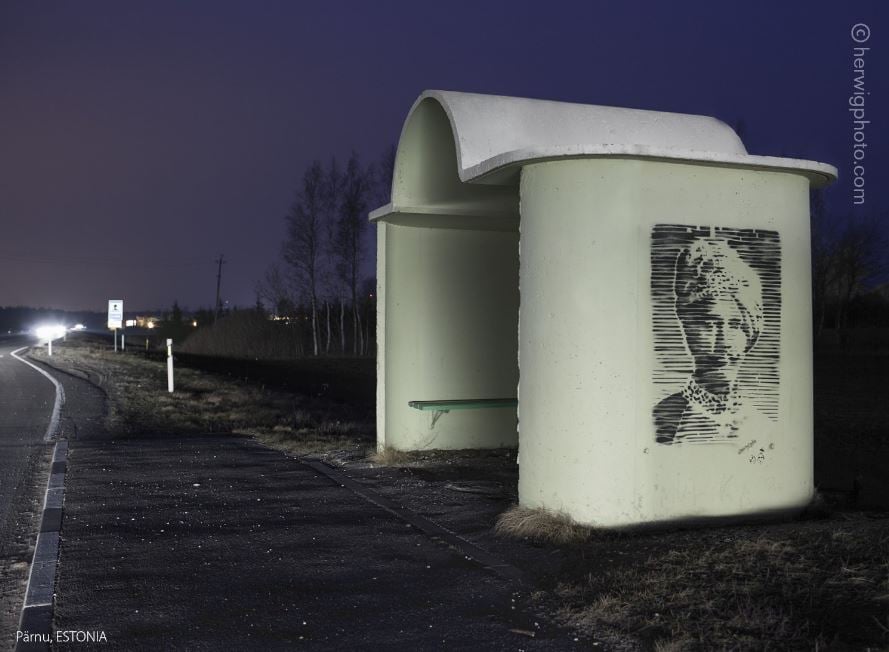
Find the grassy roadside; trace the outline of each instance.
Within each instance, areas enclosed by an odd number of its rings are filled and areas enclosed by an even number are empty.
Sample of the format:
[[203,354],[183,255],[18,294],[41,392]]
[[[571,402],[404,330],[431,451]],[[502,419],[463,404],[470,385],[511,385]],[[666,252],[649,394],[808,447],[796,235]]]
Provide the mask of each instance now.
[[820,520],[760,526],[745,526],[649,535],[605,536],[572,548],[561,572],[549,592],[538,596],[549,603],[556,621],[623,649],[686,650],[844,650],[885,649],[889,641],[889,520],[861,514],[851,514]]
[[362,421],[345,406],[322,399],[285,393],[186,368],[177,368],[175,372],[175,393],[167,392],[166,364],[133,354],[112,352],[106,342],[86,337],[73,337],[54,346],[52,359],[47,357],[45,348],[36,347],[30,352],[34,358],[88,378],[103,388],[109,399],[108,429],[119,437],[170,433],[187,434],[225,433],[253,436],[266,445],[297,455],[335,451],[364,455],[374,449],[373,425]]
[[[518,543],[500,538],[503,549],[528,547],[540,552],[536,558],[560,559],[556,569],[530,570],[540,589],[535,595],[539,607],[558,622],[604,643],[604,649],[627,650],[844,650],[889,649],[889,514],[839,508],[797,522],[644,533],[596,533],[559,518],[541,525],[522,512],[508,512]],[[350,415],[349,408],[319,399],[292,395],[188,369],[177,369],[177,392],[167,394],[165,365],[133,355],[113,354],[105,342],[71,341],[54,349],[53,364],[87,373],[104,387],[110,398],[109,423],[120,436],[162,433],[246,433],[271,446],[299,454],[347,450],[365,456],[373,450],[372,425]],[[430,478],[437,467],[448,480],[465,475],[490,478],[478,457],[490,464],[492,456],[473,451],[406,453],[383,451],[376,461],[401,468],[395,478]],[[441,502],[432,489],[416,486],[420,502]],[[502,456],[504,474],[514,473],[514,456]]]

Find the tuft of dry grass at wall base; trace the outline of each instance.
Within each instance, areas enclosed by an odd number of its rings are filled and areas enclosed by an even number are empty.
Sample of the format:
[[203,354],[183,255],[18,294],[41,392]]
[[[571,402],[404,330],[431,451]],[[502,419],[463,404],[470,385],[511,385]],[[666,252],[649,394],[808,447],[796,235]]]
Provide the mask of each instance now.
[[389,447],[374,452],[368,459],[374,464],[382,466],[403,467],[408,466],[417,462],[418,458],[417,452],[411,451],[402,451]]
[[592,528],[581,525],[572,520],[567,514],[540,508],[529,508],[516,505],[501,514],[498,518],[494,529],[497,534],[517,538],[526,538],[536,542],[550,543],[558,545],[582,543],[591,536]]
[[106,425],[117,436],[153,435],[166,433],[187,434],[229,433],[251,436],[268,445],[296,455],[347,450],[364,455],[373,448],[373,426],[352,419],[347,407],[317,398],[286,393],[183,367],[175,369],[175,392],[168,393],[166,364],[129,353],[116,353],[104,342],[79,337],[54,347],[52,358],[48,358],[44,348],[33,348],[31,354],[37,360],[90,379],[101,387],[108,396],[109,412]]

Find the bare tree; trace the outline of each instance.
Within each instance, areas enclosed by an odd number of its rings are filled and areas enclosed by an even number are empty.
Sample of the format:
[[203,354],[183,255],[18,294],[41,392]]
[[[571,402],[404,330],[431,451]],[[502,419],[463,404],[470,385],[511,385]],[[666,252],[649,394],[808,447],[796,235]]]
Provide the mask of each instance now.
[[836,280],[835,258],[836,254],[836,236],[828,223],[824,198],[822,189],[810,190],[810,216],[812,259],[812,276],[813,316],[817,336],[821,335],[825,322],[828,302],[831,292]]
[[339,318],[340,327],[341,352],[345,354],[346,348],[346,341],[345,336],[346,332],[345,323],[345,300],[341,294],[340,299],[340,320]]
[[391,195],[397,149],[395,145],[390,145],[383,154],[376,168],[376,174],[373,180],[373,185],[374,189],[373,196],[374,201],[379,205],[383,205],[391,202]]
[[288,312],[292,311],[295,302],[286,279],[280,268],[277,264],[272,264],[266,271],[263,279],[258,282],[255,289],[258,299],[270,306],[274,316],[289,316]]
[[282,248],[283,259],[289,266],[297,283],[304,291],[309,302],[313,348],[313,354],[317,356],[319,351],[318,287],[319,277],[319,265],[323,244],[322,240],[324,231],[322,227],[327,208],[325,190],[325,176],[320,162],[316,159],[304,173],[302,187],[297,194],[296,199],[285,217],[287,232]]
[[272,264],[266,272],[263,279],[257,283],[256,290],[258,299],[270,305],[275,317],[284,318],[294,329],[297,354],[303,355],[303,343],[302,330],[298,318],[299,308],[299,301],[293,290],[292,284],[277,264]]
[[326,311],[326,334],[325,353],[329,354],[330,350],[331,338],[331,322],[330,315],[331,317],[330,305],[330,301],[325,301]]
[[[313,354],[329,353],[333,339],[339,339],[340,351],[345,353],[347,346],[346,312],[351,312],[351,347],[354,354],[366,354],[370,347],[371,339],[368,305],[359,288],[364,250],[369,228],[366,218],[369,203],[376,200],[387,202],[391,194],[396,148],[392,145],[381,157],[379,162],[363,168],[356,153],[352,153],[344,171],[340,170],[334,157],[326,168],[317,159],[306,170],[292,206],[285,217],[287,230],[281,253],[286,273],[280,266],[272,266],[257,287],[259,295],[272,306],[290,306],[294,318],[298,306],[308,306]],[[339,319],[335,318],[337,302],[339,306]]]
[[878,277],[886,267],[886,242],[876,220],[864,218],[858,219],[850,216],[837,240],[833,262],[837,298],[836,327],[840,341],[845,344],[847,337],[848,308],[851,302],[864,288],[867,283]]
[[325,176],[325,205],[327,213],[326,226],[327,241],[325,251],[329,263],[324,270],[324,281],[327,297],[325,301],[326,311],[326,330],[325,353],[330,352],[334,324],[331,320],[331,305],[337,301],[341,306],[340,352],[345,354],[345,331],[342,325],[344,296],[345,288],[338,272],[338,264],[335,248],[337,228],[343,185],[343,175],[340,171],[336,157],[331,157]]
[[366,227],[366,216],[368,199],[371,188],[372,170],[364,169],[360,164],[357,154],[353,152],[347,164],[340,188],[338,207],[338,217],[332,243],[332,252],[336,261],[336,266],[339,277],[347,288],[351,299],[353,340],[353,353],[357,355],[363,348],[360,310],[358,300],[358,287],[362,254],[363,237]]

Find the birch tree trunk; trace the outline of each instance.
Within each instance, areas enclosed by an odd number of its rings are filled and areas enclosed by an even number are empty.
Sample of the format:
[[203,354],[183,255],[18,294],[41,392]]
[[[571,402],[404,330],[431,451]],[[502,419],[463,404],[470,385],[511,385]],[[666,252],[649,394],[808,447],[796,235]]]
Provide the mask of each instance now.
[[326,310],[326,338],[325,353],[330,354],[331,337],[330,302],[325,300]]
[[341,353],[345,353],[346,349],[345,330],[345,323],[344,319],[345,311],[345,303],[344,298],[340,297],[340,329],[341,349]]
[[313,353],[316,358],[319,354],[318,322],[316,297],[315,299],[314,293],[311,298],[312,326],[313,348]]

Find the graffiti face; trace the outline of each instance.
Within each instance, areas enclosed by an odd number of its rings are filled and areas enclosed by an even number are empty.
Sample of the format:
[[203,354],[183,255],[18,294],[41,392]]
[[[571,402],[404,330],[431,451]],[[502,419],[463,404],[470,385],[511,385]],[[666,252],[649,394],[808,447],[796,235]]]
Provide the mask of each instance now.
[[693,318],[689,317],[681,321],[687,346],[694,361],[696,375],[731,381],[735,375],[739,364],[748,349],[749,341],[748,334],[745,330],[742,309],[735,300],[727,296],[708,297],[699,302]]
[[770,428],[767,420],[777,417],[777,376],[780,311],[780,250],[777,232],[659,224],[652,231],[652,291],[655,350],[658,361],[654,382],[670,388],[652,408],[656,442],[668,444],[684,442],[708,443],[731,440]]

